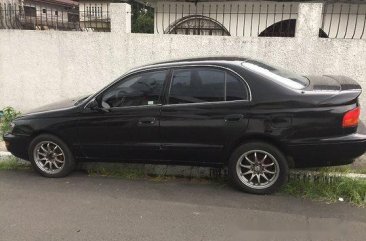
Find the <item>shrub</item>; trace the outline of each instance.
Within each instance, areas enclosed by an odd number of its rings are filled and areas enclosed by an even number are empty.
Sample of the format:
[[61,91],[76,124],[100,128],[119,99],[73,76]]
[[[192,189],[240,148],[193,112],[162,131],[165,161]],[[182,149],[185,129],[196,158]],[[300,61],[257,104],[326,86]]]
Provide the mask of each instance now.
[[1,136],[5,133],[9,131],[10,129],[10,124],[14,119],[20,115],[20,112],[16,111],[14,108],[10,107],[7,107],[3,109],[3,115],[0,120],[0,132]]

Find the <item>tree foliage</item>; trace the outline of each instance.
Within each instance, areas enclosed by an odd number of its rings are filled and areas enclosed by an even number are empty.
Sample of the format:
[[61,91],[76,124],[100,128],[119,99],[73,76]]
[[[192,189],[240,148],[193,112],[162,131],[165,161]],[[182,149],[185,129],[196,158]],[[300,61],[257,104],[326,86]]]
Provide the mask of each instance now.
[[153,8],[149,6],[148,2],[145,2],[145,4],[132,0],[129,2],[131,5],[132,13],[132,29],[131,29],[133,33],[154,33],[154,12]]
[[14,119],[20,115],[20,112],[16,111],[14,108],[10,107],[7,107],[3,109],[3,116],[1,116],[0,121],[0,133],[1,135],[6,133],[7,132],[11,129],[11,123]]

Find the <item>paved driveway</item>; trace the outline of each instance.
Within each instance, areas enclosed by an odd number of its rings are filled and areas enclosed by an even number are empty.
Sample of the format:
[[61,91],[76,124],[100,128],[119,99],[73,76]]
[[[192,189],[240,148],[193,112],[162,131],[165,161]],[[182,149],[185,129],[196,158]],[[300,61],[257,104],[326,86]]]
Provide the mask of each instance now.
[[158,182],[139,180],[124,180],[112,178],[90,177],[82,173],[76,173],[69,177],[61,179],[48,179],[40,177],[32,171],[0,171],[0,240],[38,240],[146,240],[172,241],[177,240],[282,240],[365,240],[366,232],[366,209],[357,208],[343,203],[331,204],[308,201],[282,195],[258,196],[239,192],[226,185],[194,183],[181,180]]

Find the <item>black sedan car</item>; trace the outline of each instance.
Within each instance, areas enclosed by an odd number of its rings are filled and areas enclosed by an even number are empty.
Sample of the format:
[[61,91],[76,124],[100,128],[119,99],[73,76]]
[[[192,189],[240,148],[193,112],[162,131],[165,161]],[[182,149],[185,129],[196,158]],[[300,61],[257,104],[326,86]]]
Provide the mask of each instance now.
[[359,123],[360,106],[357,99],[361,93],[361,86],[352,79],[342,76],[302,76],[251,59],[234,57],[221,58],[202,58],[165,62],[144,66],[130,71],[94,95],[74,101],[68,101],[49,106],[17,118],[12,124],[12,130],[4,136],[8,150],[16,156],[30,161],[38,172],[47,177],[63,177],[72,171],[76,162],[89,161],[105,161],[138,162],[212,166],[218,167],[227,166],[231,180],[238,187],[244,191],[261,194],[273,192],[286,182],[289,167],[306,167],[348,164],[366,151],[366,137]]

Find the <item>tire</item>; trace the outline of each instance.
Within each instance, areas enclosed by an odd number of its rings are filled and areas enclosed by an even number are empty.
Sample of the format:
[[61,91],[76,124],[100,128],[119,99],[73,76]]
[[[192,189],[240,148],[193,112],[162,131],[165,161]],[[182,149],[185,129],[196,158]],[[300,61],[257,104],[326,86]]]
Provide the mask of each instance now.
[[249,193],[258,194],[270,194],[275,192],[283,185],[287,182],[288,174],[288,164],[286,159],[282,152],[272,145],[264,142],[250,142],[242,145],[235,149],[229,160],[228,166],[229,178],[234,185],[241,190]]
[[59,138],[53,135],[47,134],[43,134],[34,138],[30,144],[28,153],[30,161],[37,172],[46,177],[54,178],[65,177],[73,171],[75,166],[75,162],[72,154],[70,150],[66,144]]

